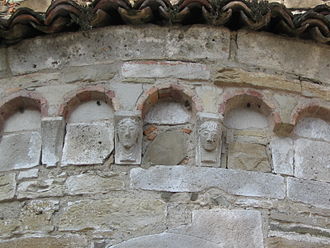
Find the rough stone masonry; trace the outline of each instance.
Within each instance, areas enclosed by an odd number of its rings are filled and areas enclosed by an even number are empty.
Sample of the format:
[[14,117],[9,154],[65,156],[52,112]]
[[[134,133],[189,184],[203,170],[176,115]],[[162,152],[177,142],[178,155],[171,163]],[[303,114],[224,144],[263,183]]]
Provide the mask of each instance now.
[[147,26],[115,26],[89,31],[34,38],[6,48],[0,48],[0,117],[2,128],[0,147],[0,248],[18,247],[140,248],[144,247],[175,248],[283,248],[330,248],[330,242],[330,60],[330,47],[313,42],[244,30],[232,31],[224,28],[199,25],[165,27]]

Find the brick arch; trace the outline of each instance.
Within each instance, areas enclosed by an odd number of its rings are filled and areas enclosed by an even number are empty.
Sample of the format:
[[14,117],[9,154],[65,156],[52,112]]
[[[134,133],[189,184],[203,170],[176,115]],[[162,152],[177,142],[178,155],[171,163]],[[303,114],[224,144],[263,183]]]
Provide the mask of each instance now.
[[81,88],[81,89],[71,92],[65,97],[64,102],[60,107],[59,112],[58,114],[66,119],[81,103],[87,102],[92,100],[96,100],[103,101],[112,107],[116,112],[119,108],[119,104],[117,100],[113,91],[100,86],[93,86],[91,87]]
[[41,115],[41,117],[45,117],[48,116],[48,103],[46,99],[38,93],[23,90],[18,92],[17,92],[5,98],[0,106],[0,125],[2,130],[3,128],[4,122],[12,115],[16,113],[18,111],[24,111],[24,109],[32,109],[40,111]]
[[181,85],[175,84],[170,84],[164,85],[155,86],[144,92],[138,100],[137,109],[142,112],[143,119],[145,116],[152,107],[160,101],[170,101],[179,102],[183,103],[186,107],[191,109],[192,113],[195,114],[203,110],[203,108],[200,100],[193,91]]
[[324,106],[323,107],[321,103],[315,102],[309,102],[311,103],[300,104],[293,110],[291,115],[290,122],[294,127],[298,122],[300,120],[306,117],[313,117],[321,119],[325,121],[330,122],[330,107]]
[[281,125],[281,117],[278,110],[278,107],[274,100],[267,96],[267,97],[261,92],[253,90],[237,90],[237,91],[225,93],[223,101],[219,107],[219,113],[224,116],[230,111],[236,108],[247,107],[259,112],[266,116],[270,116],[273,122],[274,126],[274,130],[277,130],[278,126]]

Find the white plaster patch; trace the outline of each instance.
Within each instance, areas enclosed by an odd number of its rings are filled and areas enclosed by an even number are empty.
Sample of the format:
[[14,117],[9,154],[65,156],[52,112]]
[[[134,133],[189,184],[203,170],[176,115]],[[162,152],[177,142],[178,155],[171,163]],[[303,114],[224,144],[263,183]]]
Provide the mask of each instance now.
[[39,111],[26,109],[23,113],[19,112],[17,112],[10,117],[5,121],[4,128],[4,133],[21,131],[34,130],[40,130],[41,122],[41,115]]
[[93,123],[85,123],[67,124],[67,132],[65,137],[65,141],[63,150],[62,165],[67,165],[102,164],[106,158],[110,155],[113,150],[114,146],[114,130],[112,122],[95,122]]
[[267,127],[268,125],[268,121],[266,117],[260,113],[256,111],[246,108],[238,108],[232,110],[228,113],[226,114],[224,122],[226,127],[230,128],[239,129],[262,129]]
[[151,108],[151,109],[147,114],[145,118],[145,123],[160,124],[166,124],[170,125],[183,124],[189,122],[191,118],[191,112],[186,109],[182,104],[175,102],[160,102]]
[[299,136],[308,138],[319,139],[326,141],[330,141],[330,124],[323,120],[318,118],[305,118],[301,120],[300,120],[294,129],[294,133]]

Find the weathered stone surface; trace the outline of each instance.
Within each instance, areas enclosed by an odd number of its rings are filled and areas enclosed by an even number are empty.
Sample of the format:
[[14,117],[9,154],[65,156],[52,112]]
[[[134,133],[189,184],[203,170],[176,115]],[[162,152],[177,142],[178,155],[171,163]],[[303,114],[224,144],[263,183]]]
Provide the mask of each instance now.
[[19,172],[17,179],[20,180],[25,179],[36,178],[38,177],[39,169],[30,169],[30,170]]
[[287,238],[270,237],[272,238],[268,238],[266,242],[267,244],[267,248],[311,248],[328,248],[329,246],[329,244],[324,244],[317,242],[312,242],[295,240],[285,239]]
[[63,144],[65,129],[65,122],[63,117],[47,117],[42,119],[41,125],[42,141],[42,164],[46,164],[48,166],[53,166],[57,164],[60,160],[62,152]]
[[82,103],[76,108],[74,110],[70,115],[67,122],[70,123],[88,123],[97,121],[106,120],[112,119],[114,115],[114,111],[112,107],[108,104],[103,101],[97,101],[90,101]]
[[196,92],[200,99],[202,100],[205,113],[206,112],[215,113],[217,114],[218,112],[218,107],[220,103],[220,96],[223,92],[223,89],[218,87],[212,86],[198,86],[200,87],[196,87]]
[[16,186],[15,174],[14,173],[10,173],[12,174],[0,175],[0,200],[6,200],[11,199],[13,198],[15,194]]
[[172,125],[188,123],[191,119],[191,112],[186,109],[182,104],[175,102],[160,102],[151,108],[151,109],[147,114],[144,120],[145,123],[160,124],[167,124]]
[[[26,40],[14,47],[8,47],[9,66],[13,74],[24,74],[46,69],[55,69],[73,66],[81,66],[98,64],[120,59],[133,59],[137,57],[140,59],[170,59],[172,60],[203,59],[207,58],[221,60],[228,59],[230,39],[230,32],[225,28],[221,27],[203,26],[204,27],[192,26],[187,29],[149,25],[148,28],[136,26],[112,26],[101,29],[95,29],[88,32],[88,34],[79,32],[52,37],[48,39],[43,37],[30,40]],[[63,44],[69,44],[64,47]],[[198,53],[190,51],[199,51]],[[57,52],[61,49],[61,53]]]
[[228,150],[228,168],[233,169],[238,169],[255,171],[266,172],[271,172],[271,166],[268,160],[268,157],[266,151],[266,147],[262,145],[258,144],[244,143],[230,143]]
[[116,83],[111,86],[111,87],[115,93],[116,91],[116,97],[119,99],[121,107],[124,110],[130,110],[135,109],[136,103],[140,95],[142,94],[143,90],[143,86],[142,84],[134,83]]
[[7,71],[6,55],[6,50],[5,48],[1,48],[0,51],[0,78],[5,76]]
[[138,62],[128,62],[124,63],[121,69],[121,72],[124,77],[133,77],[140,78],[138,77],[153,78],[170,78],[168,77],[187,79],[193,79],[208,80],[210,77],[210,71],[208,70],[206,65],[195,63],[190,63],[175,61],[164,61],[160,62],[156,61],[140,61]]
[[226,114],[225,118],[225,122],[224,122],[227,127],[237,129],[262,129],[267,127],[268,125],[268,121],[266,117],[260,113],[250,109],[246,108],[239,108],[231,110],[229,113]]
[[13,248],[11,247],[20,248],[25,248],[29,247],[38,248],[62,248],[66,247],[75,248],[86,248],[88,247],[88,243],[86,239],[77,235],[63,235],[59,236],[47,236],[43,237],[37,236],[32,236],[24,238],[19,238],[6,241],[0,241],[0,248]]
[[325,142],[317,141],[313,141],[306,139],[299,139],[294,142],[295,152],[294,158],[295,162],[295,176],[299,178],[312,179],[323,181],[330,182],[330,144]]
[[2,203],[0,206],[0,236],[3,237],[7,237],[12,236],[14,232],[20,225],[21,224],[19,218],[20,212],[21,214],[22,203],[16,202],[10,202],[8,203]]
[[15,169],[30,168],[39,165],[40,160],[41,146],[41,138],[39,132],[25,132],[27,133],[12,134],[4,135],[1,140],[0,145],[0,171],[3,171]]
[[114,146],[114,131],[113,124],[109,122],[96,122],[94,123],[87,123],[67,124],[67,132],[65,137],[65,141],[63,150],[62,165],[68,165],[72,164],[76,165],[93,164],[99,164],[103,163],[106,158],[110,155],[113,150]]
[[[314,43],[289,39],[265,33],[254,33],[244,30],[242,30],[238,32],[237,43],[238,47],[237,54],[237,58],[239,62],[247,64],[275,70],[285,71],[284,72],[297,74],[302,76],[319,80],[327,84],[329,84],[330,73],[329,66],[330,61],[328,59],[330,52],[327,46],[320,45],[316,47]],[[301,51],[306,51],[306,53],[301,53]],[[303,63],[299,63],[299,61],[303,61]]]
[[66,189],[66,193],[71,195],[84,194],[88,194],[105,193],[111,191],[119,190],[123,190],[125,186],[124,177],[122,174],[115,174],[117,173],[99,175],[89,173],[83,174],[69,177],[66,181],[65,184]]
[[298,102],[297,98],[292,94],[278,94],[274,93],[273,96],[279,105],[279,107],[278,109],[280,113],[281,118],[283,123],[290,123],[291,121],[291,115]]
[[175,166],[157,166],[147,169],[135,168],[130,171],[131,188],[139,189],[163,191],[174,192],[198,192],[213,187],[221,189],[231,194],[248,196],[265,197],[283,199],[285,196],[285,189],[284,178],[280,176],[265,173],[217,168],[199,167]]
[[293,143],[292,139],[288,138],[274,137],[276,138],[273,138],[270,144],[271,149],[272,153],[273,169],[275,173],[280,174],[293,175],[293,158],[294,156]]
[[46,11],[51,3],[51,0],[25,0],[20,3],[20,7],[26,7],[32,9],[37,12],[46,12]]
[[302,202],[322,208],[330,209],[330,184],[323,182],[317,182],[309,180],[305,180],[292,178],[288,178],[287,185],[287,190],[288,198],[294,201]]
[[[284,3],[287,8],[312,8],[318,5],[324,4],[326,0],[284,0]],[[328,4],[330,4],[329,2]]]
[[59,215],[59,230],[63,231],[67,231],[71,230],[75,231],[87,229],[96,231],[97,232],[117,230],[112,237],[129,233],[136,235],[145,235],[150,233],[161,232],[165,230],[166,205],[162,201],[155,199],[151,199],[138,194],[130,195],[122,194],[119,196],[110,196],[106,199],[96,200],[85,200],[70,202],[64,207]]
[[144,163],[150,164],[173,165],[179,164],[186,156],[186,152],[187,134],[180,131],[170,131],[159,134],[156,138],[147,148],[146,152],[144,156]]
[[294,133],[299,136],[309,138],[322,140],[330,142],[330,124],[325,121],[321,119],[315,118],[310,118],[305,118],[299,121],[297,125],[296,125],[294,129]]
[[40,111],[36,110],[25,109],[23,113],[19,111],[15,113],[6,120],[4,126],[4,133],[11,132],[23,131],[32,130],[40,130],[41,116]]
[[181,248],[185,247],[194,248],[219,248],[224,247],[211,242],[206,240],[202,238],[192,237],[184,235],[179,234],[167,233],[163,233],[161,234],[151,235],[135,238],[113,246],[108,246],[108,248],[144,248],[148,247],[167,248]]
[[53,196],[59,196],[63,195],[64,189],[63,183],[63,179],[61,178],[56,179],[48,178],[43,180],[44,179],[23,182],[18,185],[17,192],[17,198],[35,198]]

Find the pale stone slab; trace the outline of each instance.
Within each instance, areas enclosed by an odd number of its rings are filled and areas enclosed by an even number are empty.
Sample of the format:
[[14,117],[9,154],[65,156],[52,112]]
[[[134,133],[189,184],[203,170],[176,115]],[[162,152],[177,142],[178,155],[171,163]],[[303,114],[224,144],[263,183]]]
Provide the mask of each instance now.
[[76,235],[62,235],[58,236],[33,236],[22,238],[10,239],[12,240],[6,240],[0,241],[0,248],[13,248],[11,247],[20,248],[25,248],[29,247],[38,248],[61,248],[65,247],[76,248],[87,248],[88,246],[88,240],[83,237]]
[[205,111],[209,112],[218,114],[218,107],[220,103],[220,97],[223,92],[223,89],[218,87],[212,86],[199,86],[197,87],[196,88],[196,92],[197,94],[200,98],[203,103],[204,111]]
[[285,138],[277,137],[273,139],[272,140],[270,144],[270,145],[272,153],[273,169],[276,174],[294,175],[293,174],[293,160],[294,154],[293,143],[292,139],[288,138]]
[[13,201],[11,202],[1,203],[0,208],[0,236],[3,238],[12,236],[13,232],[18,229],[21,223],[20,224],[19,215],[20,215],[23,203],[17,201]]
[[312,181],[310,180],[305,180],[292,178],[288,178],[287,185],[287,190],[288,198],[294,201],[302,202],[308,204],[318,207],[323,208],[330,209],[330,183]]
[[235,143],[230,143],[228,149],[228,168],[233,169],[238,169],[254,171],[267,172],[271,172],[271,166],[267,155],[266,148],[264,145],[248,143],[241,143],[237,142]]
[[111,87],[116,94],[116,96],[119,100],[121,108],[124,110],[131,110],[136,108],[136,103],[143,91],[143,85],[138,83],[122,83],[116,82],[116,84],[111,85]]
[[[118,235],[121,237],[128,230],[133,235],[145,235],[150,233],[161,232],[165,231],[166,219],[166,205],[163,201],[153,198],[149,198],[137,193],[133,195],[122,194],[109,196],[105,199],[96,200],[94,199],[87,199],[79,201],[69,202],[67,206],[63,208],[58,217],[60,231],[76,231],[89,229],[97,232],[112,231],[112,238],[114,238]],[[118,232],[113,232],[113,230],[117,230]]]
[[10,173],[12,174],[0,175],[0,201],[2,200],[6,200],[11,199],[14,197],[16,189],[16,184],[15,175],[14,173]]
[[113,246],[107,246],[107,248],[144,248],[148,247],[157,248],[212,248],[224,248],[224,246],[215,244],[215,243],[206,240],[202,238],[192,237],[184,235],[169,233],[162,233],[159,234],[144,236],[132,239]]
[[21,131],[36,130],[40,131],[41,121],[41,116],[40,111],[36,110],[25,109],[24,112],[17,112],[11,116],[5,121],[4,128],[4,133]]
[[63,117],[47,117],[42,119],[41,125],[42,141],[42,164],[45,164],[47,166],[53,166],[57,164],[60,160],[62,153],[63,144],[65,129],[65,122]]
[[322,140],[330,142],[330,124],[327,122],[321,119],[315,118],[310,118],[305,118],[299,121],[297,125],[295,126],[294,131],[295,134],[302,137],[316,139]]
[[130,183],[132,188],[138,189],[162,191],[175,192],[197,192],[214,187],[221,189],[231,194],[247,196],[264,197],[283,199],[285,196],[285,187],[284,178],[280,176],[265,173],[217,168],[178,166],[155,166],[148,169],[134,168],[130,171]]
[[149,164],[173,165],[179,164],[186,156],[186,152],[187,134],[180,131],[170,131],[159,134],[155,139],[147,148],[146,152],[144,156],[144,163]]
[[62,165],[75,165],[98,164],[102,164],[106,158],[110,155],[113,150],[114,146],[114,131],[113,124],[109,122],[96,122],[94,123],[87,123],[67,124],[67,133],[66,133],[62,159]]
[[210,77],[210,72],[206,65],[202,64],[194,63],[190,63],[174,61],[164,61],[160,62],[156,61],[142,61],[140,62],[127,62],[122,65],[121,72],[123,77],[148,78],[168,78],[170,77],[186,79],[199,79],[208,80]]
[[262,129],[267,127],[268,125],[268,121],[266,117],[260,113],[256,111],[246,108],[236,108],[226,114],[224,121],[226,127],[237,129]]
[[294,175],[299,178],[312,179],[323,181],[330,182],[330,144],[325,142],[308,140],[309,139],[299,139],[294,142],[295,152],[294,158],[295,162],[295,171]]
[[[284,0],[284,5],[288,8],[301,8],[299,9],[306,8],[312,8],[318,5],[324,4],[326,0],[292,0]],[[328,4],[330,4],[329,2]]]
[[266,239],[267,248],[313,248],[329,248],[330,245],[328,244],[323,243],[319,242],[316,241],[316,242],[305,240],[297,240],[284,238],[276,237],[271,237]]
[[18,199],[25,198],[37,198],[41,197],[58,196],[62,196],[64,191],[64,186],[61,184],[63,183],[61,179],[57,179],[57,180],[48,178],[50,179],[40,180],[36,180],[23,182],[18,185],[17,192],[17,197]]
[[1,140],[0,145],[0,171],[3,171],[17,169],[30,168],[39,165],[40,161],[41,145],[41,138],[39,132],[25,132],[27,133],[12,134],[4,135]]
[[159,102],[151,108],[151,110],[147,113],[145,118],[144,121],[146,123],[159,124],[163,124],[174,125],[188,123],[191,119],[191,112],[186,109],[183,105],[183,104],[175,102]]
[[124,176],[117,174],[113,173],[112,175],[96,175],[88,173],[89,174],[84,174],[68,177],[65,183],[66,193],[70,195],[87,194],[106,193],[110,191],[120,190],[124,190],[125,186]]
[[21,171],[18,175],[17,179],[19,180],[26,179],[36,178],[38,177],[39,169],[32,169],[25,171]]
[[181,227],[175,230],[170,230],[169,232],[179,233],[183,235],[187,235],[189,237],[195,237],[210,241],[215,243],[221,247],[235,247],[258,248],[263,248],[262,218],[259,211],[251,210],[227,210],[218,209],[214,210],[197,210],[192,212],[192,225]]

